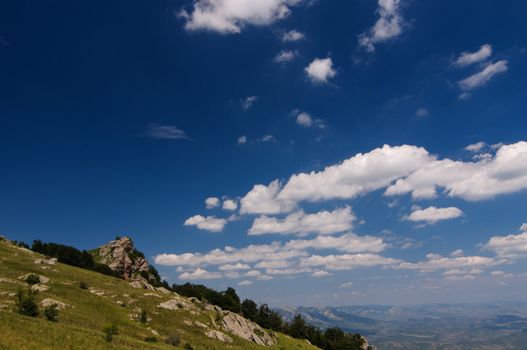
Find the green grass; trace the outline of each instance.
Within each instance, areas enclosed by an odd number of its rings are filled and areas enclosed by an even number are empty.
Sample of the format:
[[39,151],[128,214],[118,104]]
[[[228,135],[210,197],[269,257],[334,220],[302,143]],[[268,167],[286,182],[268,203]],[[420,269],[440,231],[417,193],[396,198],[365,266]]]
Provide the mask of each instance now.
[[[160,303],[171,299],[170,295],[131,287],[126,281],[64,264],[48,265],[35,264],[34,260],[43,256],[17,247],[5,241],[0,241],[0,350],[53,349],[177,349],[163,341],[171,334],[176,333],[181,337],[180,349],[188,342],[195,350],[230,349],[262,349],[279,350],[284,349],[313,350],[318,349],[302,340],[293,339],[277,332],[278,344],[270,347],[260,346],[227,333],[234,341],[230,345],[206,337],[202,328],[192,325],[187,325],[184,321],[199,321],[212,327],[212,321],[216,316],[215,312],[198,308],[197,315],[187,310],[174,311],[157,308]],[[49,289],[36,295],[38,302],[46,298],[52,298],[70,305],[66,309],[59,312],[59,322],[50,322],[44,317],[42,308],[39,316],[35,318],[19,315],[14,308],[15,297],[11,295],[20,287],[29,288],[27,284],[17,278],[28,273],[35,273],[49,278],[47,285]],[[106,343],[103,328],[109,324],[115,324],[120,330],[111,343]],[[104,291],[104,296],[95,295],[88,290],[79,288],[80,281],[86,282],[89,287]],[[143,308],[147,313],[149,321],[144,324],[139,321],[139,316]],[[146,337],[156,337],[159,342],[145,342]],[[158,296],[146,296],[145,293],[153,293]],[[124,302],[124,306],[118,305],[118,301]]]

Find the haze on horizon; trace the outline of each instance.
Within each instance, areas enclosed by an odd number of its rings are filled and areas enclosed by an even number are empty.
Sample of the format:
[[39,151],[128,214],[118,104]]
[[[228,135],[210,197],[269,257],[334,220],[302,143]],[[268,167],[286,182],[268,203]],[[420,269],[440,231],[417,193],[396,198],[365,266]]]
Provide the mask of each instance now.
[[461,3],[456,1],[359,0],[335,2],[324,0],[203,0],[91,3],[59,0],[52,3],[5,3],[0,6],[0,65],[3,71],[0,95],[0,160],[3,168],[0,184],[0,233],[12,239],[29,242],[35,239],[64,243],[85,249],[97,247],[118,235],[129,235],[170,283],[200,283],[219,289],[234,286],[240,295],[275,306],[513,302],[526,302],[527,276],[527,45],[526,2],[487,0]]

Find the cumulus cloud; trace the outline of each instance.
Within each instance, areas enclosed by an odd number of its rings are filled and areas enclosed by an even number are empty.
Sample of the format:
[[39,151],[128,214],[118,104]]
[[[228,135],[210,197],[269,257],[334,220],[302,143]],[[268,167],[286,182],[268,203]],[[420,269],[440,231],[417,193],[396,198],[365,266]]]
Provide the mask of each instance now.
[[401,0],[378,0],[378,5],[377,12],[379,17],[372,28],[358,36],[360,46],[364,48],[369,52],[375,51],[375,45],[395,38],[402,34],[405,24],[400,10]]
[[305,35],[302,33],[296,30],[290,30],[282,35],[282,41],[287,42],[297,41],[305,39]]
[[309,113],[296,110],[292,112],[296,115],[296,123],[301,126],[306,128],[313,127],[317,127],[322,129],[325,128],[325,124],[324,120],[312,117]]
[[237,200],[227,199],[223,201],[223,206],[221,207],[225,210],[234,211],[238,208]]
[[475,256],[445,257],[435,254],[427,254],[427,260],[415,263],[405,262],[400,263],[396,268],[405,269],[418,270],[422,272],[430,272],[438,270],[465,269],[463,270],[472,269],[479,269],[503,264],[506,261],[489,257]]
[[333,62],[331,58],[326,58],[322,59],[316,58],[305,68],[305,72],[309,79],[315,84],[324,84],[328,83],[331,78],[335,77],[337,73],[333,66]]
[[259,184],[254,186],[252,190],[245,195],[240,201],[240,214],[277,214],[290,211],[295,208],[295,204],[288,201],[279,201],[275,198],[280,190],[280,182],[276,179],[267,186]]
[[154,123],[150,123],[147,132],[148,136],[154,139],[159,139],[176,140],[180,139],[185,140],[191,140],[191,138],[187,136],[184,131],[174,126],[166,125],[161,125]]
[[191,9],[184,9],[179,12],[179,16],[185,19],[185,29],[189,31],[204,30],[214,31],[225,34],[240,33],[246,25],[268,25],[285,18],[290,14],[292,6],[299,4],[302,0],[195,0]]
[[482,150],[486,145],[486,143],[484,142],[476,142],[478,143],[471,144],[465,147],[465,150],[472,152],[478,152]]
[[455,207],[437,208],[432,206],[425,209],[418,209],[411,212],[405,219],[406,220],[415,222],[419,222],[423,221],[429,224],[433,224],[439,221],[452,219],[457,218],[463,215],[463,212],[459,209]]
[[375,254],[364,253],[366,254],[353,254],[331,255],[324,256],[318,255],[313,255],[306,258],[302,258],[299,265],[302,267],[322,267],[326,270],[334,271],[341,270],[348,270],[361,267],[370,267],[377,266],[392,265],[400,262],[399,260],[385,257]]
[[239,137],[237,141],[238,144],[243,144],[247,143],[247,137],[244,135],[243,135]]
[[454,64],[460,67],[464,67],[472,64],[477,63],[484,61],[489,58],[492,54],[492,46],[488,44],[483,44],[478,51],[474,52],[470,52],[466,51],[461,53],[459,57],[455,60]]
[[245,280],[240,282],[236,285],[241,286],[248,286],[253,284],[253,282],[248,280]]
[[179,275],[179,279],[184,280],[204,280],[217,279],[222,278],[222,274],[217,272],[210,272],[206,270],[200,268],[196,268],[193,272],[186,272]]
[[312,275],[310,276],[318,278],[329,276],[333,274],[329,272],[324,270],[317,270],[310,274]]
[[508,70],[508,62],[505,60],[501,60],[494,63],[490,63],[484,66],[482,70],[466,78],[459,81],[458,84],[461,89],[464,93],[468,93],[473,90],[477,88],[481,87],[485,85],[495,76]]
[[242,110],[246,111],[249,110],[258,99],[258,97],[256,96],[249,96],[240,100],[240,103]]
[[196,215],[187,219],[184,223],[185,226],[195,226],[200,229],[212,232],[221,232],[228,221],[224,219],[213,216],[209,216],[205,217],[201,215]]
[[220,271],[230,271],[245,270],[249,270],[251,265],[240,263],[239,262],[234,264],[229,264],[221,265],[219,268]]
[[524,257],[527,257],[527,224],[523,224],[520,229],[521,233],[516,235],[513,234],[505,236],[497,236],[491,237],[487,243],[483,247],[487,250],[493,251],[499,257],[512,259]]
[[205,204],[207,209],[211,209],[219,206],[220,202],[219,198],[215,197],[210,197],[205,200]]
[[285,63],[289,62],[293,60],[297,57],[298,53],[297,51],[287,50],[282,50],[276,56],[275,55],[274,62],[279,63]]
[[432,198],[436,196],[436,188],[441,187],[448,196],[462,198],[466,200],[475,201],[492,198],[498,195],[516,192],[527,188],[527,142],[522,141],[509,145],[501,145],[493,157],[474,162],[464,162],[447,159],[439,160],[431,160],[407,176],[398,180],[386,190],[385,194],[389,196],[411,193],[414,199]]
[[291,240],[284,245],[286,249],[298,250],[313,249],[319,250],[328,249],[333,249],[344,252],[351,253],[369,252],[378,253],[386,249],[389,246],[384,242],[382,238],[370,236],[359,236],[353,233],[348,233],[340,236],[318,236],[312,239],[306,240]]
[[275,217],[261,216],[255,219],[252,226],[248,232],[249,235],[276,234],[290,234],[305,235],[311,233],[326,235],[350,230],[353,222],[356,218],[352,212],[350,206],[338,209],[331,212],[325,210],[312,214],[307,214],[301,210],[291,214],[283,219],[279,219]]

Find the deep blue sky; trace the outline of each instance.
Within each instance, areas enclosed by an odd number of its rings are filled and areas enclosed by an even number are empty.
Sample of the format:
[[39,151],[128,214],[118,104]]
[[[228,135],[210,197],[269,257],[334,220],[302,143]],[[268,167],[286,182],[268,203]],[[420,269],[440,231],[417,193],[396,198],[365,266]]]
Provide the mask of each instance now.
[[[375,43],[374,53],[359,45],[358,35],[369,32],[383,13],[375,0],[299,2],[271,0],[289,7],[291,14],[256,25],[246,18],[238,18],[239,33],[221,33],[213,28],[185,29],[190,20],[177,15],[182,9],[193,15],[193,1],[61,1],[31,2],[9,1],[0,4],[0,165],[0,232],[11,238],[30,242],[37,238],[91,249],[119,235],[128,234],[152,260],[159,254],[205,253],[216,248],[316,238],[316,231],[300,238],[293,233],[251,236],[246,233],[260,213],[244,214],[217,233],[184,224],[185,220],[197,214],[227,219],[232,213],[219,208],[205,209],[205,198],[227,196],[238,203],[257,183],[266,185],[278,178],[284,185],[292,174],[315,171],[385,145],[412,145],[425,148],[431,155],[471,163],[476,153],[463,148],[481,141],[494,161],[498,143],[515,144],[527,140],[527,29],[525,1],[472,1],[401,1],[387,18],[400,20],[401,31]],[[295,209],[267,215],[281,219],[300,208],[307,213],[350,207],[357,219],[348,230],[330,233],[336,237],[348,232],[381,238],[388,246],[378,252],[381,256],[411,263],[426,261],[428,252],[448,257],[453,250],[462,249],[465,255],[487,257],[497,262],[446,273],[452,269],[438,268],[428,272],[379,266],[336,270],[320,265],[300,274],[274,275],[272,281],[243,276],[193,281],[221,288],[232,284],[245,296],[276,305],[484,301],[523,299],[527,280],[521,252],[510,255],[479,247],[494,236],[520,235],[520,226],[527,221],[526,167],[509,174],[518,179],[513,189],[475,200],[444,193],[439,183],[437,198],[416,201],[407,194],[394,197],[383,196],[386,186],[349,198],[297,203]],[[410,212],[429,207],[460,209],[464,215],[432,223],[405,221]],[[459,82],[499,61],[506,61],[507,70],[494,75],[461,99]],[[204,263],[190,266],[156,265],[170,282],[183,283],[182,274],[201,269],[219,274],[218,265]],[[313,82],[304,70],[315,59],[331,58],[335,76],[322,83]],[[462,68],[453,62],[464,52],[477,52],[484,43],[492,47],[492,55]],[[295,121],[301,110],[320,122],[304,128]],[[283,42],[282,34],[293,29],[305,34],[303,41]],[[291,62],[275,63],[274,57],[284,49],[296,53]],[[169,138],[155,133],[160,130],[183,131],[187,138]],[[258,98],[246,111],[240,102],[251,95]],[[342,254],[335,251],[306,250],[309,255]],[[315,271],[326,271],[327,276],[311,277]],[[272,142],[259,141],[266,135],[273,135]],[[517,160],[527,159],[523,147]],[[243,134],[249,142],[237,144]],[[407,241],[412,248],[400,248]]]

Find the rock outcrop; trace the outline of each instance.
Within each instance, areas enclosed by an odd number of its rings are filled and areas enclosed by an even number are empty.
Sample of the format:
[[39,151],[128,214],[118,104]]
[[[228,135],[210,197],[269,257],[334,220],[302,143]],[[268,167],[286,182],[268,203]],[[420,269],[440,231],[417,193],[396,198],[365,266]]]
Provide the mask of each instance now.
[[112,241],[100,247],[94,254],[99,263],[109,266],[112,270],[125,279],[141,279],[142,274],[148,274],[150,269],[148,262],[144,257],[143,254],[134,249],[133,241],[127,237],[123,237]]
[[271,335],[257,324],[251,321],[246,319],[240,315],[229,311],[223,311],[225,315],[221,321],[221,326],[223,330],[247,340],[252,341],[257,344],[267,346],[275,345],[277,341],[274,336]]

